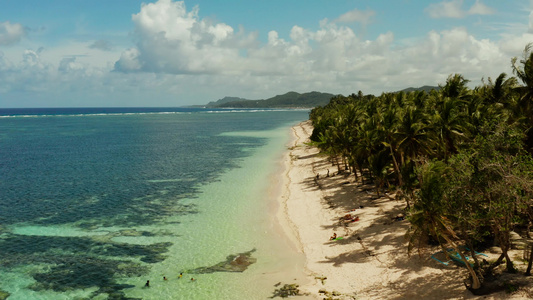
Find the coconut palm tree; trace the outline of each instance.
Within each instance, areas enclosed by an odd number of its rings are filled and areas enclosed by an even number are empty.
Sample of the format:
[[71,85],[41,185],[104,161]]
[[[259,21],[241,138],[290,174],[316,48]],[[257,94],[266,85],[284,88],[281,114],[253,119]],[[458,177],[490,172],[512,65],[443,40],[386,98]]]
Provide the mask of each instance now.
[[400,162],[403,166],[408,160],[412,160],[417,157],[431,154],[435,141],[431,137],[429,133],[430,129],[428,125],[425,117],[421,110],[416,109],[413,107],[407,107],[399,114],[399,119],[397,129],[394,134],[394,138],[398,141],[397,147],[401,160]]
[[489,77],[486,84],[484,81],[484,85],[476,89],[477,96],[482,99],[484,110],[478,114],[486,120],[493,120],[497,119],[500,122],[504,121],[511,124],[519,120],[522,116],[522,111],[516,104],[517,93],[515,89],[519,86],[517,79],[514,77],[507,78],[506,73],[501,73],[494,81]]
[[466,119],[461,107],[462,102],[456,98],[444,97],[441,94],[436,101],[435,111],[429,117],[429,125],[431,128],[432,133],[439,142],[440,146],[436,149],[440,154],[438,157],[446,160],[453,154],[457,152],[457,144],[461,139],[466,139],[467,125]]
[[460,256],[468,271],[472,279],[472,289],[477,289],[481,287],[481,283],[478,276],[464,255],[456,242],[458,237],[450,220],[452,216],[448,210],[444,195],[446,188],[446,180],[444,179],[447,171],[445,163],[437,161],[422,165],[419,169],[419,175],[420,189],[416,194],[414,203],[408,218],[412,226],[407,235],[409,242],[409,252],[415,244],[420,246],[425,237],[432,236],[440,244],[442,249],[446,252],[446,245],[450,245]]
[[374,177],[376,181],[376,189],[377,197],[380,197],[380,192],[383,187],[387,182],[388,172],[389,167],[391,163],[390,155],[389,150],[385,148],[380,151],[369,156],[368,158],[370,170]]
[[533,44],[531,43],[525,46],[522,59],[518,62],[518,58],[515,57],[511,60],[513,72],[524,85],[515,89],[520,93],[517,104],[526,120],[526,131],[527,137],[526,142],[527,150],[533,155],[533,50]]
[[[397,111],[401,109],[392,103],[385,101],[389,104],[381,108],[375,116],[377,119],[377,125],[376,129],[380,140],[383,145],[389,149],[390,154],[393,164],[394,169],[398,180],[398,185],[402,186],[402,178],[400,170],[400,166],[398,161],[397,144],[396,136],[395,136],[398,124],[398,118]],[[394,98],[386,94],[385,98],[390,100]]]
[[398,141],[397,148],[400,158],[400,168],[402,183],[400,187],[404,193],[403,194],[407,203],[407,207],[410,208],[410,200],[413,196],[413,192],[416,185],[416,177],[414,173],[415,167],[418,163],[421,157],[429,156],[433,154],[433,149],[436,144],[434,137],[436,135],[431,135],[426,120],[422,111],[412,106],[406,106],[399,115],[400,117],[396,133],[394,138]]
[[469,80],[465,79],[462,75],[458,74],[453,74],[448,77],[445,85],[441,86],[440,93],[445,97],[463,100],[467,99],[469,95],[469,90],[467,86]]

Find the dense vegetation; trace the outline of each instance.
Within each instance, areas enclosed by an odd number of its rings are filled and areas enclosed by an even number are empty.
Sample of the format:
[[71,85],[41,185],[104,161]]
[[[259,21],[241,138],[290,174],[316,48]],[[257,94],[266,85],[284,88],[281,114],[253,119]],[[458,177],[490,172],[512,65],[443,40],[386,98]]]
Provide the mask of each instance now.
[[301,94],[296,92],[289,92],[282,95],[278,95],[268,99],[262,100],[249,100],[233,97],[226,97],[215,102],[210,102],[206,107],[223,108],[312,108],[318,106],[326,105],[334,95],[329,93],[313,92],[305,93]]
[[[429,243],[439,244],[443,249],[451,247],[457,250],[464,245],[472,249],[497,244],[503,252],[496,262],[481,262],[474,256],[475,264],[471,265],[462,257],[470,274],[470,290],[480,289],[497,266],[505,262],[506,272],[516,272],[508,252],[511,246],[510,235],[513,230],[529,238],[529,228],[533,223],[533,55],[532,46],[527,45],[521,60],[514,57],[511,61],[514,77],[509,77],[503,73],[494,80],[490,78],[474,89],[467,88],[468,80],[458,74],[450,75],[445,84],[428,92],[420,91],[385,93],[379,96],[357,94],[333,97],[327,105],[314,108],[310,114],[314,129],[311,139],[336,162],[339,172],[352,171],[358,181],[374,183],[378,194],[388,190],[396,192],[397,197],[405,201],[411,228],[408,233],[409,249],[425,246]],[[532,257],[525,275],[530,275]]]

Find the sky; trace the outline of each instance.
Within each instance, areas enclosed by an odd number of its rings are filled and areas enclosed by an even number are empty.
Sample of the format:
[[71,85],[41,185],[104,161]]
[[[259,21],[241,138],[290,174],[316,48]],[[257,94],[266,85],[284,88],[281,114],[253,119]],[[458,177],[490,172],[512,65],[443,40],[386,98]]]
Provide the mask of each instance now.
[[359,92],[377,95],[410,87],[444,84],[449,75],[460,74],[469,80],[472,88],[503,73],[512,76],[511,61],[513,57],[521,58],[526,45],[533,42],[533,1],[523,0],[295,0],[160,0],[156,1],[120,0],[0,0],[0,107],[170,107],[205,104],[228,96],[257,100],[265,99],[291,91],[302,93],[315,91],[346,95]]

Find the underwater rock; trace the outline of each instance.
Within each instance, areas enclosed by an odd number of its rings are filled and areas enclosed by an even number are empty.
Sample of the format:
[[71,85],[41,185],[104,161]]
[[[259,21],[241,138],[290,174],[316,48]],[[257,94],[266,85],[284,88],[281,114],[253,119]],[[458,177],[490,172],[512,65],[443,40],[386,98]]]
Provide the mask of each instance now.
[[11,294],[6,291],[0,290],[0,300],[4,300],[8,298],[10,295]]
[[189,271],[189,273],[196,274],[204,274],[218,272],[242,272],[246,270],[249,266],[257,261],[257,259],[252,257],[251,254],[257,250],[253,249],[247,252],[241,253],[235,255],[231,255],[227,256],[226,261],[217,264],[212,266],[206,267],[202,267]]
[[[113,233],[113,236],[127,236],[131,237],[146,236],[157,236],[154,233],[146,231],[138,231],[135,229],[124,229],[122,230],[118,231],[120,232]],[[165,235],[169,235],[168,233]]]
[[118,232],[120,233],[116,235],[119,236],[132,236],[130,237],[138,236],[142,236],[142,231],[138,231],[134,229],[125,229]]
[[298,288],[300,286],[297,284],[285,284],[280,288],[275,290],[272,297],[269,298],[273,298],[279,297],[283,298],[286,298],[290,296],[295,296],[300,295],[300,292]]
[[[107,299],[127,299],[122,290],[130,286],[117,284],[117,279],[125,276],[130,277],[139,277],[149,272],[149,266],[138,261],[146,263],[157,263],[166,259],[165,254],[172,243],[168,242],[145,245],[140,245],[117,242],[111,240],[112,234],[81,237],[41,236],[6,234],[0,240],[0,265],[4,268],[14,268],[21,265],[42,265],[47,267],[35,267],[30,273],[35,282],[28,287],[35,291],[52,290],[58,292],[72,291],[77,289],[100,288],[92,295],[97,298],[101,294],[107,294]],[[139,235],[145,235],[144,231],[127,231],[126,234]],[[0,300],[7,298],[11,295],[0,290]]]
[[124,292],[122,290],[127,288],[131,288],[135,287],[132,285],[118,284],[114,286],[100,288],[98,291],[93,292],[93,293],[90,298],[91,299],[97,298],[99,294],[107,294],[107,298],[105,299],[112,300],[142,300],[142,298],[136,298],[126,297]]
[[141,262],[142,261],[146,263],[156,263],[164,261],[167,257],[167,256],[159,254],[156,254],[152,255],[148,255],[144,257],[141,258]]

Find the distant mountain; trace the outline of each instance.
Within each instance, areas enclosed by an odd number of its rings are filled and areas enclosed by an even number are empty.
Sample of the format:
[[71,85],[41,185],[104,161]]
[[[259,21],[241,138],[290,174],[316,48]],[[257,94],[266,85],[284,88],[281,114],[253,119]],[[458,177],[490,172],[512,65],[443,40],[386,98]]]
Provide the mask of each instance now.
[[[282,95],[278,95],[267,99],[253,100],[237,97],[225,97],[216,101],[212,101],[202,107],[197,105],[193,107],[223,108],[313,108],[319,106],[324,106],[328,104],[332,98],[336,96],[334,94],[318,92],[315,91],[302,94],[292,91]],[[399,92],[425,91],[429,93],[432,90],[440,90],[440,87],[436,86],[423,86],[417,88],[411,87],[398,91]]]
[[217,107],[226,103],[231,102],[248,101],[248,99],[241,98],[237,97],[227,97],[227,96],[223,98],[216,101],[209,102],[209,103],[204,106],[209,107]]
[[440,87],[436,86],[424,86],[417,88],[411,87],[404,89],[398,92],[405,92],[420,91],[424,91],[428,93],[432,90],[440,91]]
[[226,97],[213,102],[208,103],[205,107],[216,108],[313,108],[313,107],[326,105],[329,101],[335,95],[327,93],[315,92],[310,92],[301,94],[296,92],[289,92],[282,95],[278,95],[268,99],[262,100],[251,100],[235,97]]

